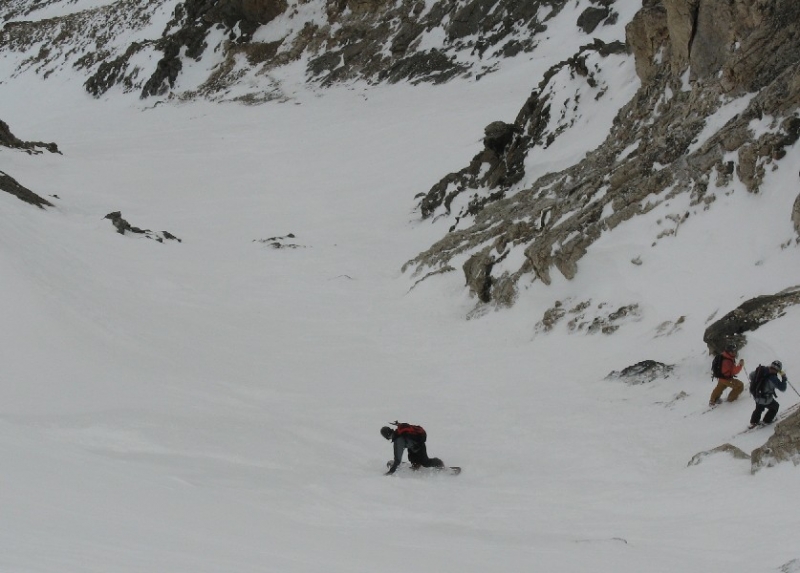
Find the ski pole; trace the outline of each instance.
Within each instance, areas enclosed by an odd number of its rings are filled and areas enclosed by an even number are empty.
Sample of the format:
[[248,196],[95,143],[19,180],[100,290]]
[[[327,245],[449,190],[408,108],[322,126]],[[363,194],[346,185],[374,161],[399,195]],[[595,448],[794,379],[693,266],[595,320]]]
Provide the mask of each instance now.
[[800,392],[798,392],[796,388],[788,381],[790,380],[786,380],[786,381],[789,385],[795,392],[799,396],[800,396]]

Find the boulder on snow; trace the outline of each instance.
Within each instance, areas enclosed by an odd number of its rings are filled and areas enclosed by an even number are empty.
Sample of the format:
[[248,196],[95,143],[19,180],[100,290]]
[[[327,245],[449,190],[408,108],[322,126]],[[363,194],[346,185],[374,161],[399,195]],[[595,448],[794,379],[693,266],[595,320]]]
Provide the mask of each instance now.
[[711,450],[698,453],[694,455],[687,465],[692,466],[698,465],[700,463],[709,456],[720,453],[728,453],[736,459],[750,459],[750,456],[739,448],[729,443],[726,443]]
[[303,246],[294,242],[296,237],[293,233],[289,233],[284,236],[277,236],[260,239],[255,239],[252,241],[267,245],[275,249],[292,249],[303,248]]
[[597,7],[591,6],[584,10],[578,18],[577,22],[577,26],[583,30],[587,34],[591,34],[601,23],[612,15],[612,10],[606,6]]
[[764,445],[752,451],[751,456],[751,474],[765,467],[772,467],[783,461],[791,461],[796,465],[800,465],[800,409],[796,411],[777,424],[773,434]]
[[632,385],[638,385],[652,382],[657,379],[661,379],[668,378],[675,366],[673,366],[652,360],[645,360],[626,368],[621,371],[613,371],[606,376],[606,379],[621,380],[627,384]]
[[121,212],[117,211],[108,214],[103,218],[111,220],[118,233],[124,235],[127,233],[139,234],[143,235],[147,238],[155,240],[162,243],[166,240],[175,240],[182,243],[182,240],[167,231],[155,232],[148,229],[143,229],[133,226],[121,216]]
[[706,329],[703,339],[708,346],[710,352],[716,354],[721,353],[727,345],[732,344],[740,348],[747,342],[744,333],[755,330],[761,326],[785,314],[787,308],[800,303],[800,286],[796,286],[784,290],[774,295],[764,295],[749,300],[724,316]]

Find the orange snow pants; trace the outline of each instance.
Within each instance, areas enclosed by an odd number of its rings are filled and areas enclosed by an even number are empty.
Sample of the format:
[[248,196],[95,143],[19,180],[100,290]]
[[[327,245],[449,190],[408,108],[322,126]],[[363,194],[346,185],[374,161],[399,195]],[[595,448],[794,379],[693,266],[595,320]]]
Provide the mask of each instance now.
[[721,396],[726,388],[731,388],[727,398],[728,403],[735,401],[744,389],[744,384],[736,378],[728,379],[720,378],[710,397],[709,403],[714,404]]

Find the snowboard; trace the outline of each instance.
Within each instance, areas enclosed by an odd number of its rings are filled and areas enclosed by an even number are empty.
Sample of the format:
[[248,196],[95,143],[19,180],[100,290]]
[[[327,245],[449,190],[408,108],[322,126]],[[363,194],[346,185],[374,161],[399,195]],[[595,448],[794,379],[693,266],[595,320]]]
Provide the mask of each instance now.
[[[455,466],[446,466],[439,468],[433,467],[429,468],[421,467],[415,469],[409,462],[403,461],[398,467],[395,472],[395,474],[404,473],[410,473],[429,474],[433,473],[437,474],[458,475],[461,473],[461,467]],[[394,464],[393,460],[388,460],[386,466],[388,469]]]

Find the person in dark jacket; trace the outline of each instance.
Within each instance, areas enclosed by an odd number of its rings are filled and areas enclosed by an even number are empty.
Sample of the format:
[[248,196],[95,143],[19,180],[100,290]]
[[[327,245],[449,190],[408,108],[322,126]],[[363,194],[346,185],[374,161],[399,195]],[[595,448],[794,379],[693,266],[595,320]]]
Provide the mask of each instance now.
[[[381,428],[380,433],[385,439],[393,442],[394,461],[385,475],[390,475],[394,473],[401,462],[404,450],[408,450],[408,460],[412,465],[412,469],[417,469],[421,466],[441,468],[445,466],[440,458],[429,458],[426,449],[426,434],[420,427],[400,423],[396,429],[386,426]],[[416,427],[423,431],[412,430]]]
[[741,359],[736,364],[737,351],[735,346],[728,346],[722,354],[722,360],[720,368],[722,376],[719,376],[717,384],[711,394],[709,402],[709,406],[713,407],[720,403],[722,394],[726,388],[730,388],[727,398],[728,403],[735,401],[744,389],[744,383],[734,377],[741,372],[745,362]]
[[[775,397],[775,390],[786,391],[788,379],[782,370],[782,364],[779,360],[775,360],[768,367],[759,365],[750,375],[751,384],[755,384],[756,380],[761,379],[753,396],[756,403],[756,407],[751,416],[749,428],[753,428],[762,424],[767,425],[773,422],[778,412],[780,406]],[[761,416],[765,409],[767,411],[762,423]]]

